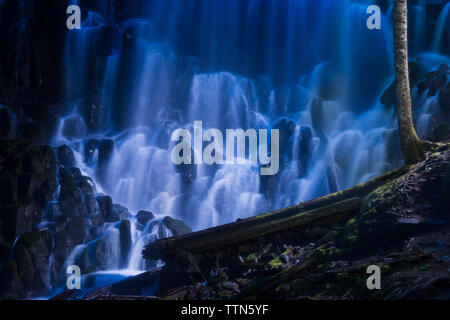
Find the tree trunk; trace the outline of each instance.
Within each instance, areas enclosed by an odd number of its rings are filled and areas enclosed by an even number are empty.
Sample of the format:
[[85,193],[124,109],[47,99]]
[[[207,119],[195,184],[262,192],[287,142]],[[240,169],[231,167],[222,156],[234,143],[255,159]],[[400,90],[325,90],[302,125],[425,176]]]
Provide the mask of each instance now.
[[424,147],[415,130],[412,118],[412,106],[410,92],[409,72],[408,61],[408,23],[407,0],[394,0],[394,36],[395,58],[396,89],[397,97],[397,113],[400,141],[406,164],[412,164],[422,160],[424,156]]

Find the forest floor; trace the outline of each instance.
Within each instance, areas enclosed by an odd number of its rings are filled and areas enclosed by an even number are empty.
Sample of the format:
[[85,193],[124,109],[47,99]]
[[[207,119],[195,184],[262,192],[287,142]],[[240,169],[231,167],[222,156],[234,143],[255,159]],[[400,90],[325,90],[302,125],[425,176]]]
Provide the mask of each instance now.
[[[259,237],[251,246],[241,242],[229,249],[205,247],[205,251],[187,252],[182,248],[167,258],[165,266],[88,294],[83,299],[185,299],[189,300],[204,299],[325,299],[330,300],[353,299],[450,299],[450,148],[443,148],[427,155],[426,160],[407,168],[397,177],[390,179],[361,197],[361,204],[357,211],[352,211],[352,216],[319,226],[277,232],[266,237]],[[369,290],[366,281],[371,275],[366,271],[370,265],[377,265],[381,271],[381,289]],[[157,282],[159,286],[149,295],[142,294]],[[70,293],[55,298],[64,299],[70,297]],[[208,231],[214,235],[214,228]]]

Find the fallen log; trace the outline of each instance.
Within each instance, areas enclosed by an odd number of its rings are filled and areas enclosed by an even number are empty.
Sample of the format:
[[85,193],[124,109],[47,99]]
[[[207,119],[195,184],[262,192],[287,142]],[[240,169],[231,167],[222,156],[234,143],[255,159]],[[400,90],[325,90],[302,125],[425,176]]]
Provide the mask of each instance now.
[[159,240],[146,246],[143,251],[143,258],[153,260],[170,258],[180,252],[185,251],[193,254],[217,251],[255,240],[259,238],[294,229],[304,229],[327,225],[347,219],[357,214],[361,205],[362,198],[386,182],[399,177],[409,170],[406,166],[378,177],[369,181],[348,189],[316,199],[304,202],[297,205],[240,221],[177,237]]
[[265,220],[260,222],[252,219],[252,223],[240,223],[230,224],[225,227],[207,230],[189,234],[176,238],[163,239],[148,245],[144,250],[143,254],[146,259],[162,259],[176,255],[178,252],[185,251],[194,254],[215,251],[243,243],[273,234],[294,229],[309,228],[320,226],[340,221],[344,219],[348,219],[359,211],[361,204],[361,198],[356,197],[323,207],[300,213],[296,215],[283,216],[277,219]]

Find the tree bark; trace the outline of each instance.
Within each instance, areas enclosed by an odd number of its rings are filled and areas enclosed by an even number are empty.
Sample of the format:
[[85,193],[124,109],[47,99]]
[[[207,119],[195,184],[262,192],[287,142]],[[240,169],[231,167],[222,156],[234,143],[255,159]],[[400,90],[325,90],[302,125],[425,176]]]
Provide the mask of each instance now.
[[396,88],[397,98],[397,113],[400,141],[406,164],[413,164],[420,161],[424,158],[424,145],[419,138],[414,128],[412,117],[412,107],[410,89],[408,59],[408,19],[407,0],[394,0],[394,39],[395,61]]

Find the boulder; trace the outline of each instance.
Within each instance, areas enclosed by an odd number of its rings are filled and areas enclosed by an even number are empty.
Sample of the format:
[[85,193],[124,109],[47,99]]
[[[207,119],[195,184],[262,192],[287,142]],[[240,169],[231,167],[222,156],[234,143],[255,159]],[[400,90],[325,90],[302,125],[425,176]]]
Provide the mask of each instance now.
[[118,204],[113,204],[111,212],[111,215],[105,220],[108,222],[114,222],[122,220],[126,220],[130,218],[131,216],[127,208]]
[[60,201],[62,216],[57,218],[57,224],[61,224],[65,225],[70,222],[70,218],[77,217],[87,218],[88,216],[87,212],[86,207],[83,201],[83,196],[79,188],[74,188],[69,191],[65,192],[64,196],[60,198]]
[[100,129],[105,111],[105,106],[104,102],[105,100],[104,96],[100,93],[96,93],[91,95],[81,101],[80,107],[81,113],[85,121],[87,128],[89,132],[96,132]]
[[76,160],[73,152],[71,148],[70,148],[66,145],[65,145],[58,147],[57,152],[58,160],[60,164],[67,168],[75,167],[76,165]]
[[174,219],[170,217],[165,217],[163,220],[164,225],[172,232],[173,236],[178,236],[193,232],[192,231],[192,229],[183,222],[184,221]]
[[112,219],[110,219],[113,203],[111,197],[107,196],[98,196],[97,199],[98,204],[99,208],[99,212],[101,216],[103,221],[104,221],[115,222],[113,221],[108,221]]
[[96,189],[95,184],[92,179],[86,176],[81,176],[83,177],[80,177],[78,181],[79,181],[78,185],[84,195],[93,195],[96,193]]
[[131,249],[132,243],[131,228],[131,224],[129,220],[124,220],[120,222],[119,230],[120,234],[120,246],[121,252],[120,267],[124,268],[125,267],[127,266],[128,261],[128,257]]
[[59,181],[61,188],[60,193],[60,197],[63,198],[72,190],[77,187],[77,181],[72,174],[71,171],[63,167],[60,167],[58,171]]
[[95,196],[92,194],[85,194],[85,204],[87,213],[89,216],[93,215],[97,213],[97,202]]
[[150,221],[154,219],[154,217],[155,217],[153,213],[148,211],[139,211],[137,215],[137,222],[141,224],[141,225],[145,225],[146,224]]
[[444,88],[447,83],[447,80],[448,78],[446,73],[443,73],[439,75],[432,80],[431,83],[428,94],[429,97],[435,96],[442,88]]
[[113,140],[111,139],[102,139],[99,144],[98,149],[99,152],[98,161],[99,166],[105,166],[109,164],[110,159],[111,159],[114,152],[115,145]]
[[100,142],[98,149],[98,158],[97,175],[99,180],[103,182],[105,182],[107,178],[107,169],[111,159],[114,153],[115,145],[113,140],[109,139],[102,139]]
[[117,246],[118,243],[112,238],[116,236],[115,234],[111,234],[96,240],[93,244],[93,264],[103,270],[111,269],[114,268],[118,268],[117,263],[120,258],[120,246]]
[[299,154],[298,169],[300,177],[305,177],[307,173],[308,168],[312,150],[312,140],[313,136],[312,129],[308,126],[302,126],[300,129],[300,138],[298,144],[299,150]]

